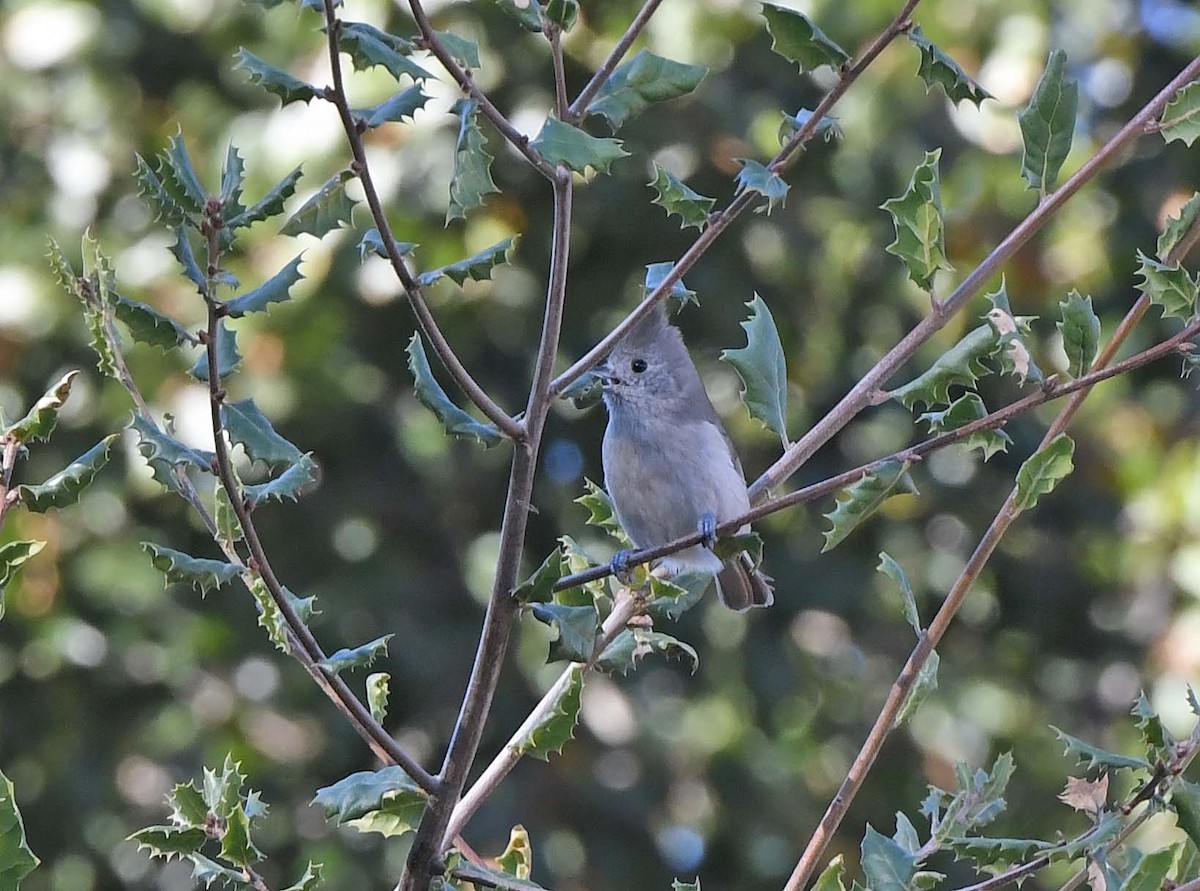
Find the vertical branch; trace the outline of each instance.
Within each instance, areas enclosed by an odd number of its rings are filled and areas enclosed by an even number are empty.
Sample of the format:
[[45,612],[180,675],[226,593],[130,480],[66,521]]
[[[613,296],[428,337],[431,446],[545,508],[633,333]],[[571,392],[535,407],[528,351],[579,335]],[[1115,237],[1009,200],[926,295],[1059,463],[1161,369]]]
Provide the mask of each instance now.
[[11,492],[11,483],[19,447],[15,439],[5,439],[3,443],[3,451],[0,457],[0,528],[2,528],[4,520],[10,507],[15,501],[15,494]]

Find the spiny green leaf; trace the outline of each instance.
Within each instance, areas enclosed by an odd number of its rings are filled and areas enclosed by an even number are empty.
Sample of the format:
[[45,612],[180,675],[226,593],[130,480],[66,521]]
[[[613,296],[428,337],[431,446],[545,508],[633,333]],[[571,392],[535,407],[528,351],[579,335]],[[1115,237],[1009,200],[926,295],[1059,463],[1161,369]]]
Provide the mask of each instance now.
[[[223,320],[217,324],[216,330],[217,334],[215,343],[216,359],[216,371],[219,380],[233,372],[240,363],[242,358],[237,346],[236,334]],[[190,370],[191,375],[201,381],[208,382],[210,372],[207,348],[199,356]]]
[[344,671],[368,667],[387,653],[388,642],[395,634],[388,634],[367,643],[351,649],[347,648],[340,649],[330,656],[317,663],[322,670],[331,675],[337,675]]
[[543,13],[546,19],[558,25],[562,31],[567,32],[573,28],[578,18],[579,10],[578,0],[546,0]]
[[297,101],[308,102],[312,99],[320,97],[321,93],[316,87],[272,66],[241,46],[235,55],[238,63],[234,66],[245,71],[253,83],[261,85],[264,89],[280,98],[283,105]]
[[[801,108],[792,116],[785,111],[781,112],[783,117],[778,132],[778,138],[781,146],[787,144],[793,136],[806,126],[813,116],[813,112],[805,108]],[[841,138],[843,134],[841,128],[835,119],[825,114],[818,122],[813,131],[813,135],[822,137],[826,142]]]
[[318,790],[312,803],[322,810],[326,819],[336,825],[342,825],[378,810],[390,799],[416,797],[425,799],[425,794],[400,766],[390,766],[377,771],[356,772],[331,785]]
[[547,662],[564,660],[574,662],[585,662],[591,657],[599,630],[599,617],[594,605],[572,605],[550,602],[530,604],[529,609],[538,620],[556,630],[558,636],[551,642]]
[[1065,745],[1065,754],[1074,756],[1079,764],[1089,770],[1099,767],[1118,769],[1149,770],[1151,766],[1145,760],[1111,752],[1092,745],[1055,727],[1050,728]]
[[[688,883],[680,881],[679,879],[674,879],[672,883],[672,891],[701,891],[700,881],[697,877],[696,881]],[[839,857],[834,859],[840,859],[840,854]]]
[[85,232],[82,246],[84,274],[78,282],[75,292],[82,304],[86,324],[91,336],[90,345],[97,356],[97,367],[105,376],[117,378],[115,352],[110,337],[111,308],[110,299],[115,290],[115,273],[111,264],[89,232]]
[[1075,445],[1071,437],[1065,434],[1060,434],[1045,447],[1027,459],[1018,472],[1017,479],[1017,495],[1015,504],[1018,509],[1023,511],[1035,507],[1041,496],[1048,494],[1074,469],[1072,461]]
[[931,368],[907,384],[891,391],[889,395],[911,410],[920,402],[930,407],[950,402],[949,390],[951,386],[973,387],[980,377],[991,372],[982,362],[998,348],[996,336],[991,324],[984,324],[974,329],[936,361]]
[[513,597],[523,604],[533,602],[546,603],[553,600],[554,586],[564,575],[562,549],[561,544],[552,551],[533,574],[519,585],[513,592]]
[[466,68],[471,69],[477,69],[481,67],[478,45],[473,41],[450,32],[434,31],[435,35],[453,59]]
[[302,234],[310,234],[319,238],[343,224],[351,224],[355,202],[346,194],[345,186],[355,175],[349,170],[343,170],[327,180],[317,192],[292,214],[281,229],[279,234],[295,236]]
[[605,672],[626,675],[644,656],[656,653],[690,663],[692,674],[698,669],[699,661],[698,654],[694,648],[671,635],[643,628],[626,628],[615,637],[596,662],[596,667]]
[[902,812],[896,812],[896,831],[892,837],[903,849],[911,854],[915,854],[920,849],[921,845],[916,829],[906,815]]
[[220,769],[204,768],[203,775],[202,790],[204,800],[210,812],[222,819],[227,819],[242,802],[242,792],[246,778],[241,771],[241,762],[235,761],[228,753]]
[[1181,209],[1178,216],[1169,218],[1164,229],[1157,242],[1158,256],[1165,259],[1175,248],[1194,223],[1200,212],[1200,192],[1196,192]]
[[251,460],[264,462],[270,466],[290,465],[302,460],[303,455],[298,448],[276,432],[270,422],[254,403],[252,399],[222,403],[220,414],[222,422],[231,442],[242,446]]
[[843,879],[845,870],[844,863],[844,855],[838,854],[831,859],[825,869],[821,872],[813,886],[812,891],[845,891]]
[[134,175],[139,195],[150,209],[155,212],[155,219],[161,221],[172,228],[181,224],[187,219],[188,211],[178,202],[167,189],[159,175],[141,155],[136,154],[136,170]]
[[184,329],[178,322],[148,305],[117,294],[112,307],[116,318],[125,324],[136,341],[168,350],[186,343],[193,344],[197,342],[196,337]]
[[777,328],[767,305],[757,293],[747,305],[751,311],[750,317],[740,324],[747,334],[747,345],[741,348],[723,350],[720,358],[733,366],[743,383],[741,397],[751,415],[777,434],[786,446],[788,442],[786,426],[788,389],[786,363]]
[[290,630],[286,618],[271,594],[264,580],[256,575],[248,586],[258,608],[258,624],[268,633],[268,638],[277,649],[286,654],[290,654]]
[[385,32],[365,23],[342,21],[338,31],[339,48],[350,56],[355,70],[365,70],[374,66],[384,66],[397,80],[406,75],[415,81],[431,79],[433,75],[407,57],[416,49],[411,42]]
[[459,131],[456,144],[453,175],[450,184],[450,199],[446,221],[465,218],[467,211],[484,205],[484,195],[499,191],[491,176],[491,165],[494,159],[486,150],[487,140],[477,123],[478,101],[468,97],[461,97],[452,107],[450,112],[459,118]]
[[581,693],[583,686],[583,666],[575,665],[570,668],[567,681],[557,696],[549,712],[516,743],[517,753],[548,761],[551,754],[560,754],[568,741],[572,739],[578,720]]
[[416,111],[424,107],[430,97],[424,93],[420,85],[413,85],[378,104],[364,108],[352,110],[352,115],[370,130],[391,122],[401,122],[406,118],[412,119]]
[[57,423],[59,412],[69,395],[73,382],[79,374],[79,370],[72,370],[65,374],[40,397],[26,415],[3,431],[0,435],[19,444],[40,441],[45,441],[49,439]]
[[611,498],[604,489],[586,477],[584,481],[586,493],[573,501],[590,511],[586,523],[603,529],[624,547],[632,547],[632,541],[621,527]]
[[1073,289],[1066,300],[1059,304],[1062,318],[1057,324],[1068,359],[1068,372],[1075,378],[1081,377],[1088,372],[1097,353],[1101,328],[1100,321],[1093,309],[1091,296],[1085,297]]
[[222,217],[228,212],[230,216],[236,216],[245,210],[241,202],[244,184],[245,163],[234,145],[230,144],[222,170],[220,189],[218,197],[222,204]]
[[[496,891],[548,891],[544,887],[530,880],[518,878],[488,867],[480,866],[463,860],[448,869],[447,873],[451,878],[445,887],[457,889],[463,887],[496,889]],[[460,885],[459,880],[468,884]]]
[[[938,435],[958,429],[987,415],[988,411],[979,394],[969,390],[944,409],[922,413],[917,420],[929,423],[929,434]],[[1008,434],[999,429],[976,431],[961,442],[966,449],[980,448],[986,461],[997,452],[1006,452],[1012,441]]]
[[207,278],[197,262],[190,240],[189,232],[185,224],[180,223],[175,230],[175,240],[170,246],[171,253],[177,259],[184,274],[195,286],[199,294],[204,295],[208,293],[209,285]]
[[533,860],[530,837],[524,826],[519,824],[510,829],[510,838],[505,850],[497,859],[497,864],[505,873],[520,879],[528,879],[531,875]]
[[587,409],[601,402],[603,393],[603,384],[601,378],[592,371],[587,371],[562,391],[559,398],[571,401],[575,408],[579,410]]
[[880,562],[876,570],[894,581],[900,589],[902,597],[904,616],[919,636],[922,631],[922,626],[914,592],[907,576],[901,565],[885,552],[881,552],[879,556]]
[[930,652],[929,657],[922,666],[915,681],[893,723],[893,728],[898,728],[910,717],[915,713],[928,696],[938,688],[938,678],[940,658],[935,650]]
[[170,138],[167,149],[161,156],[160,174],[164,185],[172,194],[176,201],[180,202],[190,213],[198,215],[202,212],[208,196],[195,171],[181,132]]
[[1200,784],[1194,783],[1180,777],[1172,784],[1169,805],[1176,812],[1178,825],[1188,836],[1194,844],[1200,845]]
[[1196,279],[1191,276],[1187,270],[1178,264],[1170,265],[1163,263],[1138,251],[1137,256],[1141,264],[1135,273],[1144,279],[1140,287],[1149,297],[1152,302],[1162,307],[1164,317],[1189,318],[1196,304],[1199,284]]
[[316,891],[321,885],[323,880],[322,875],[323,864],[310,861],[307,865],[304,873],[298,880],[283,891]]
[[[571,589],[559,592],[555,597],[559,602],[577,605],[603,603],[608,599],[605,580],[599,580],[586,583],[579,589]],[[558,538],[562,548],[564,565],[568,573],[577,573],[601,564],[590,555],[569,535],[563,535]]]
[[138,450],[147,460],[152,470],[154,479],[172,491],[179,491],[179,483],[171,469],[176,466],[193,466],[205,472],[211,472],[215,457],[214,453],[189,447],[165,433],[140,415],[135,414],[129,426],[139,435]]
[[[0,545],[0,619],[2,619],[5,611],[4,595],[6,587],[11,582],[20,566],[37,554],[45,547],[46,542],[38,540],[16,540]],[[4,826],[0,825],[0,834]],[[0,805],[0,813],[2,813],[2,805]]]
[[172,810],[171,818],[173,825],[185,827],[203,828],[207,820],[209,812],[202,793],[192,782],[185,784],[177,784],[173,789],[167,800]]
[[397,837],[416,830],[424,814],[427,802],[423,795],[416,793],[409,793],[385,799],[380,808],[348,822],[350,826],[363,833],[377,833],[387,837]]
[[590,166],[600,172],[607,172],[612,162],[629,154],[623,150],[621,141],[610,138],[594,137],[575,127],[553,118],[548,118],[537,136],[530,145],[551,165],[561,164],[582,175]]
[[46,238],[46,256],[57,283],[67,294],[78,299],[82,299],[80,292],[79,279],[59,244],[51,237]]
[[861,862],[868,888],[872,891],[906,891],[916,871],[916,858],[892,839],[876,831],[868,824],[861,848]]
[[150,555],[153,565],[164,574],[167,583],[183,583],[199,589],[203,595],[236,577],[243,570],[240,566],[224,561],[193,557],[182,552],[152,543],[143,541],[140,546]]
[[682,614],[700,602],[714,580],[711,574],[698,572],[687,572],[675,576],[669,581],[651,573],[648,577],[651,598],[646,609],[648,615],[655,619],[664,618],[674,621],[678,620]]
[[[390,259],[382,237],[377,229],[373,227],[365,232],[359,243],[360,262],[364,262],[369,251],[384,259]],[[406,256],[412,253],[417,246],[415,243],[392,241],[396,249],[401,256]]]
[[1182,845],[1177,844],[1143,855],[1121,885],[1119,891],[1162,891]]
[[916,168],[903,195],[886,201],[882,206],[892,217],[897,238],[884,249],[900,258],[906,268],[910,279],[923,289],[930,290],[935,273],[940,269],[953,270],[945,251],[945,234],[940,192],[939,163],[941,148],[926,153],[923,162]]
[[1014,316],[1006,291],[1006,284],[1002,281],[997,291],[986,296],[992,302],[992,309],[984,316],[995,332],[998,345],[994,354],[1001,373],[1017,377],[1022,386],[1028,379],[1036,383],[1044,380],[1044,375],[1033,359],[1032,354],[1023,337],[1030,333],[1030,317]]
[[239,805],[233,809],[226,821],[225,830],[221,839],[221,858],[242,868],[264,859],[264,855],[255,846],[250,836],[250,822],[243,807]]
[[269,280],[257,288],[231,299],[225,303],[226,312],[230,317],[239,318],[250,312],[266,311],[271,304],[284,302],[290,299],[290,289],[304,277],[298,269],[303,258],[303,252],[287,264]]
[[754,566],[761,565],[763,546],[761,537],[755,532],[745,532],[734,535],[720,538],[714,544],[712,550],[714,554],[724,561],[728,561],[742,553],[748,553]]
[[469,279],[477,281],[490,280],[494,268],[499,265],[509,263],[519,241],[519,236],[510,236],[476,254],[452,264],[429,271],[419,276],[418,281],[423,286],[427,286],[444,276],[449,278],[461,286]]
[[781,177],[759,162],[752,159],[736,158],[741,167],[736,178],[737,185],[735,194],[740,195],[746,192],[752,192],[762,195],[767,201],[765,210],[768,214],[778,205],[783,206],[790,187]]
[[994,98],[976,82],[948,55],[925,37],[919,25],[913,25],[907,32],[908,39],[920,49],[921,60],[918,73],[925,83],[927,92],[937,85],[941,86],[950,100],[956,103],[965,99],[979,106],[985,98]]
[[[998,755],[990,771],[979,769],[972,771],[963,761],[955,764],[957,787],[952,794],[932,786],[930,794],[922,808],[922,813],[929,815],[934,836],[942,841],[954,838],[994,821],[1007,808],[1004,794],[1016,767],[1010,752]],[[944,807],[944,813],[938,813]]]
[[25,825],[20,817],[20,812],[17,806],[17,797],[13,794],[12,781],[0,772],[0,850],[3,854],[0,860],[0,881],[7,891],[18,891],[21,881],[34,870],[41,861],[29,848],[29,843],[25,841]]
[[1136,725],[1143,742],[1147,749],[1147,760],[1153,762],[1171,763],[1176,755],[1176,740],[1163,724],[1160,717],[1150,704],[1143,691],[1139,695],[1131,713],[1138,719]]
[[233,240],[235,230],[248,227],[257,222],[263,221],[283,213],[286,201],[294,195],[301,175],[301,168],[297,167],[289,173],[256,203],[249,208],[226,220],[226,224],[222,231],[222,239],[225,246]]
[[840,492],[834,510],[824,516],[832,523],[832,528],[824,533],[825,541],[822,552],[829,551],[847,537],[849,533],[875,513],[889,497],[899,494],[917,494],[917,489],[908,473],[909,462],[890,459],[881,463],[878,468]]
[[139,849],[146,848],[152,857],[160,857],[168,860],[198,852],[207,840],[207,835],[202,827],[185,827],[170,825],[148,827],[130,835],[127,840],[136,842]]
[[233,888],[248,887],[250,883],[243,872],[226,867],[200,853],[192,853],[187,855],[193,866],[192,879],[209,889],[218,880],[222,882],[224,886]]
[[278,476],[264,483],[244,486],[244,494],[253,508],[264,502],[274,500],[282,502],[286,499],[294,501],[307,492],[317,480],[317,465],[310,453],[305,453]]
[[92,482],[96,475],[108,462],[112,446],[119,434],[112,434],[73,461],[64,469],[38,485],[23,485],[18,488],[18,500],[30,510],[39,513],[54,508],[62,508],[75,503],[85,488]]
[[715,203],[715,199],[704,196],[693,190],[659,164],[654,163],[655,177],[648,185],[656,191],[657,196],[652,202],[664,208],[668,216],[679,215],[681,228],[695,227],[701,231],[706,226],[709,213]]
[[[696,293],[687,287],[680,278],[672,285],[665,304],[668,315],[672,316],[689,304],[700,305]],[[643,295],[648,296],[659,288],[675,265],[671,262],[658,262],[647,265],[645,278],[643,284]]]
[[1160,119],[1161,132],[1165,141],[1182,140],[1189,148],[1200,133],[1200,82],[1194,81],[1181,89],[1165,108]]
[[772,49],[782,57],[798,65],[801,72],[814,70],[824,65],[837,69],[849,60],[849,55],[800,12],[764,2],[763,12],[772,41]]
[[409,369],[414,378],[414,389],[417,399],[437,417],[451,437],[475,439],[488,448],[497,444],[504,439],[498,428],[494,425],[477,421],[451,401],[434,376],[428,362],[420,335],[415,331],[407,347]]
[[1022,174],[1031,188],[1044,195],[1050,191],[1070,150],[1075,124],[1079,85],[1072,79],[1064,76],[1066,54],[1061,50],[1053,50],[1050,54],[1045,71],[1038,83],[1028,105],[1018,115],[1024,146],[1022,162]]
[[541,13],[541,4],[536,0],[496,0],[503,11],[518,22],[527,30],[536,33],[541,33],[543,28]]
[[390,692],[390,675],[385,672],[376,672],[371,674],[366,678],[365,685],[370,712],[375,722],[382,723],[386,717]]
[[587,113],[605,116],[614,131],[654,102],[668,101],[685,95],[696,89],[708,70],[705,66],[686,64],[661,57],[642,49],[633,58],[616,69],[588,106]]

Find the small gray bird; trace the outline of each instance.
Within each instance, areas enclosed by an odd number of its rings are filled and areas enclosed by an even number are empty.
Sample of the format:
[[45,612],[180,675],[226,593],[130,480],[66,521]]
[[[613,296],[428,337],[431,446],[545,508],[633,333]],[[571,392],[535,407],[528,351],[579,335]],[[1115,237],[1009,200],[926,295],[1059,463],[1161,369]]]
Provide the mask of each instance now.
[[660,564],[670,575],[695,571],[716,574],[718,596],[727,607],[740,611],[773,603],[771,580],[756,569],[745,551],[724,563],[710,549],[717,524],[745,513],[750,507],[743,469],[677,329],[669,323],[661,306],[630,332],[595,370],[603,385],[603,397],[609,417],[603,443],[604,478],[620,523],[638,548],[652,547],[700,530],[710,546],[696,545],[662,559]]

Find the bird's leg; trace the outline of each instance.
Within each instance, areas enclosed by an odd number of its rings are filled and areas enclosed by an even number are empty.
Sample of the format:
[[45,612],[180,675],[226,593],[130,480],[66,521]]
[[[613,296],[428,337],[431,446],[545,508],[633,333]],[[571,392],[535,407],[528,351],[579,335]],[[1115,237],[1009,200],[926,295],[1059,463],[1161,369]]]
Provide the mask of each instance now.
[[700,516],[697,526],[698,531],[702,538],[701,544],[707,549],[712,550],[717,540],[716,531],[717,524],[715,515],[711,512],[706,512]]
[[623,548],[614,555],[610,562],[610,568],[620,583],[626,586],[630,586],[633,580],[629,562],[631,557],[634,552],[632,549]]

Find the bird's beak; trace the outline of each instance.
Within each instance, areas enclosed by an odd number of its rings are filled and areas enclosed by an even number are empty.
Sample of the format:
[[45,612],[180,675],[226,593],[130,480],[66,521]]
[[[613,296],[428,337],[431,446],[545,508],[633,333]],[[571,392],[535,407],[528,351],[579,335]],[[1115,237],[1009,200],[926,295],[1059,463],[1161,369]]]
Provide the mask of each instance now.
[[592,368],[592,373],[603,385],[607,386],[619,382],[607,360],[603,360]]

